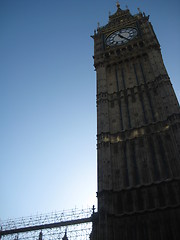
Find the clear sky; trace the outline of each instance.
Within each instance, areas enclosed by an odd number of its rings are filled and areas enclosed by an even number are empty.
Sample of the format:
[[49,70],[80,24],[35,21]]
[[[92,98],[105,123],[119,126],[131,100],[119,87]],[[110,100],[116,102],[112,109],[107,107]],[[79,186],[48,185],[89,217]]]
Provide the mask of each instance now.
[[[86,207],[96,204],[96,93],[95,73],[93,65],[93,41],[90,37],[97,27],[97,21],[101,26],[107,24],[109,11],[116,12],[116,0],[65,0],[0,0],[0,144],[0,219],[14,218],[39,213],[44,213],[57,210]],[[178,97],[180,100],[180,33],[179,29],[180,23],[180,0],[122,0],[120,3],[123,10],[127,4],[132,14],[137,13],[137,6],[149,16],[160,43],[165,64]]]

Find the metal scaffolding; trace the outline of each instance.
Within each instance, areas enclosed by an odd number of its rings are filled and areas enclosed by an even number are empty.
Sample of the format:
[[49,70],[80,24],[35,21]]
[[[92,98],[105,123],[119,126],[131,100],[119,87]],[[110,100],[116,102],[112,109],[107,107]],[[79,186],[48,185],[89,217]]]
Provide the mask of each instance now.
[[[93,205],[93,208],[89,208],[80,210],[75,208],[76,209],[49,213],[51,214],[44,214],[33,216],[26,217],[15,219],[10,219],[6,221],[0,222],[1,229],[0,232],[0,240],[20,240],[24,239],[33,240],[54,240],[59,239],[57,240],[63,239],[74,240],[88,240],[92,229],[92,215],[95,209]],[[67,233],[67,239],[65,237]]]

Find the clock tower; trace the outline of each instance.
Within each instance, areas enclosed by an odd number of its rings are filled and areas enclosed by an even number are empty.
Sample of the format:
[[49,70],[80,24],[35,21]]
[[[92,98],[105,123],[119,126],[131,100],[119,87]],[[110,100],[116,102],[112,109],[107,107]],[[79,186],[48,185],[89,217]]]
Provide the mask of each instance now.
[[97,142],[98,188],[97,194],[98,200],[98,213],[93,215],[93,230],[91,236],[91,240],[176,240],[180,239],[180,230],[179,226],[180,220],[180,108],[162,58],[160,46],[148,17],[139,10],[138,14],[132,15],[128,9],[123,11],[118,3],[116,13],[109,16],[109,23],[103,27],[98,27],[93,36],[94,42],[94,65],[97,75]]

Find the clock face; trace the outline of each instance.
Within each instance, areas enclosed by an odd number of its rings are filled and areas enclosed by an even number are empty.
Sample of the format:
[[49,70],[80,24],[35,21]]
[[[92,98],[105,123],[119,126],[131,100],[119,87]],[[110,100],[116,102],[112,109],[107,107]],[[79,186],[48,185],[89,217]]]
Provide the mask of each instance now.
[[111,34],[107,37],[105,41],[108,46],[112,46],[125,44],[126,43],[132,39],[136,36],[137,36],[137,30],[134,28],[128,27],[130,28],[125,28],[115,32]]

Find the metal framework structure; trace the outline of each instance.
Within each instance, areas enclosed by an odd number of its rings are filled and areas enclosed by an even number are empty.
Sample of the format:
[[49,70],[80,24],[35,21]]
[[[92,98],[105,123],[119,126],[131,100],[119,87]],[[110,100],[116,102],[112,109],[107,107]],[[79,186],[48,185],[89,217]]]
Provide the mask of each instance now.
[[68,240],[88,240],[92,229],[92,216],[94,213],[95,208],[94,207],[80,210],[75,208],[76,209],[62,211],[58,212],[53,212],[49,214],[44,214],[33,216],[26,217],[15,219],[10,219],[6,221],[0,222],[1,229],[0,232],[0,240],[20,240],[24,239],[33,240],[62,240],[67,233]]

